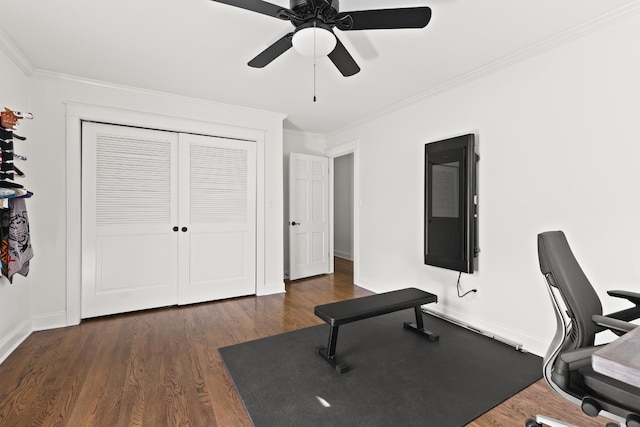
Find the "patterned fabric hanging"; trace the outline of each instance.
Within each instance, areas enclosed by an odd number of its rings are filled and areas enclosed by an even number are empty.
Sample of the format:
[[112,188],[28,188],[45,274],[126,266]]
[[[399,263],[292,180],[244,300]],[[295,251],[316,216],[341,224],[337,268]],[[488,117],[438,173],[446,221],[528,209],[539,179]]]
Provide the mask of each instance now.
[[0,209],[0,264],[1,262],[0,272],[2,275],[8,278],[9,274],[8,272],[9,260],[9,234],[10,212],[9,208]]
[[9,220],[8,255],[8,278],[11,282],[15,273],[27,276],[29,269],[29,263],[33,255],[33,250],[31,244],[29,229],[29,224],[25,200],[22,198],[9,199],[10,213]]

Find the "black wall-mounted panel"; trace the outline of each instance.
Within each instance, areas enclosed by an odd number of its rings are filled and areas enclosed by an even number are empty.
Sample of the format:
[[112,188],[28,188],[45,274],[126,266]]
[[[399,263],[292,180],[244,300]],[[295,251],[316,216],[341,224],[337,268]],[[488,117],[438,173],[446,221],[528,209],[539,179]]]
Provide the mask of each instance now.
[[424,260],[425,264],[473,274],[475,267],[475,258],[477,254],[477,218],[476,165],[478,157],[475,151],[475,134],[468,134],[444,140],[425,144],[425,231]]

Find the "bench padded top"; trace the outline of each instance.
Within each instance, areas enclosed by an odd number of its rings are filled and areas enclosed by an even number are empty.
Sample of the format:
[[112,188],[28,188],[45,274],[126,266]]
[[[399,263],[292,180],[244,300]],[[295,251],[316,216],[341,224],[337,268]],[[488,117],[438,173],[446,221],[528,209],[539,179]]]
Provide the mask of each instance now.
[[408,288],[399,290],[368,296],[321,305],[314,307],[314,313],[332,326],[336,326],[400,310],[414,307],[425,304],[437,302],[437,296],[428,292],[413,288]]

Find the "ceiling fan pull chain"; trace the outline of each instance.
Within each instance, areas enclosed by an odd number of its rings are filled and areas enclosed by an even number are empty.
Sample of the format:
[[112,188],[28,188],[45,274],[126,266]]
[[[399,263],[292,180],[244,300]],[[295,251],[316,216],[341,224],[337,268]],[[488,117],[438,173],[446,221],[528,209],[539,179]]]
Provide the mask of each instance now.
[[317,32],[316,26],[316,22],[314,19],[314,45],[313,66],[313,102],[316,102],[316,30]]
[[313,102],[316,102],[316,66],[315,62],[316,60],[314,57],[314,73],[313,80],[314,78],[313,87],[313,93],[314,91],[313,98]]

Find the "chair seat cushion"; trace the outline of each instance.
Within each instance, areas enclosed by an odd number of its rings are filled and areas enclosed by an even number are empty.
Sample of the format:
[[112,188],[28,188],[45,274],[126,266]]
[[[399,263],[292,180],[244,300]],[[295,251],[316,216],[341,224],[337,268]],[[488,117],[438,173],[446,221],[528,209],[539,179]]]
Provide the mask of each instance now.
[[607,400],[611,402],[618,402],[633,411],[640,412],[640,389],[630,385],[595,372],[592,367],[584,367],[579,370],[583,377],[584,382],[587,387],[595,392],[596,395],[607,396]]

